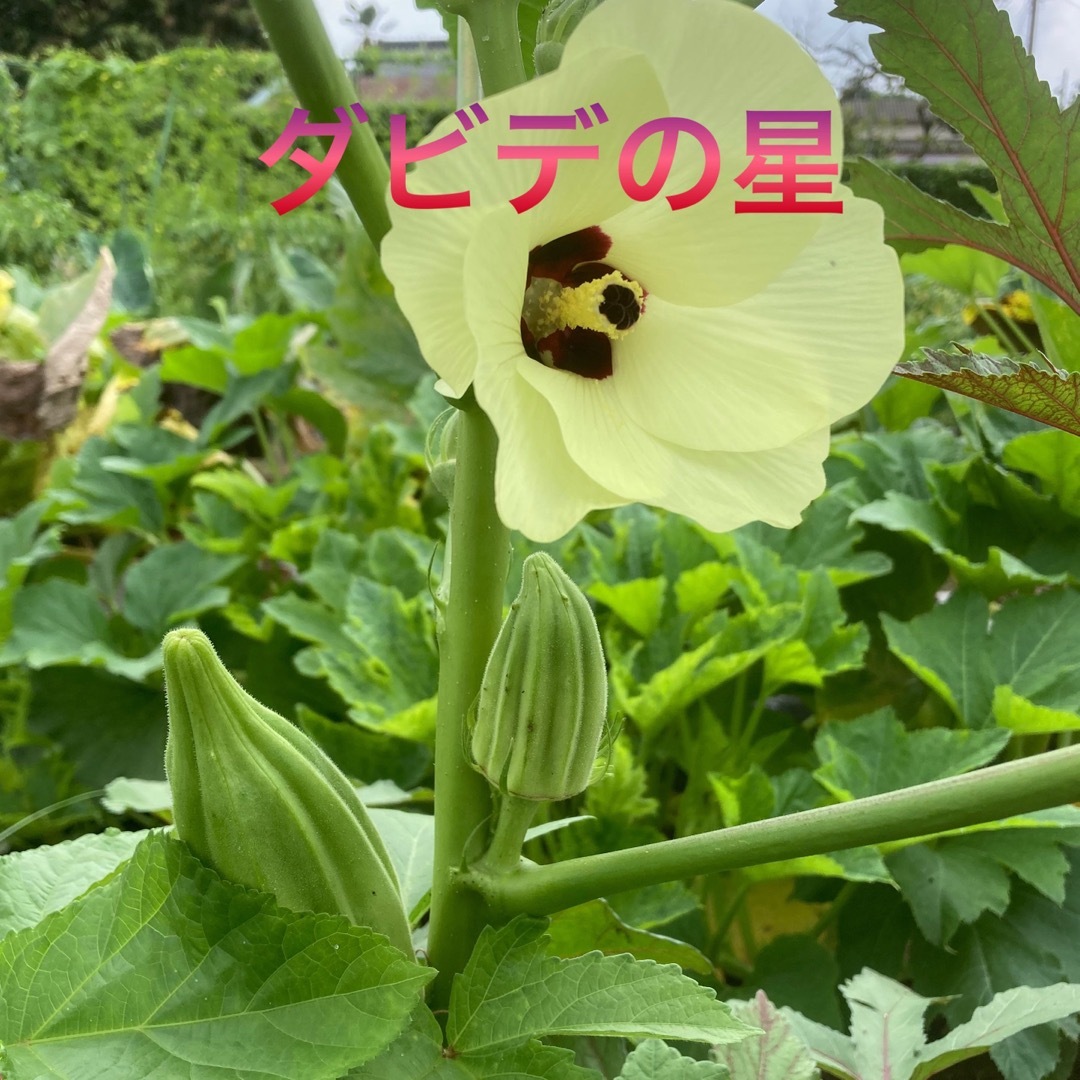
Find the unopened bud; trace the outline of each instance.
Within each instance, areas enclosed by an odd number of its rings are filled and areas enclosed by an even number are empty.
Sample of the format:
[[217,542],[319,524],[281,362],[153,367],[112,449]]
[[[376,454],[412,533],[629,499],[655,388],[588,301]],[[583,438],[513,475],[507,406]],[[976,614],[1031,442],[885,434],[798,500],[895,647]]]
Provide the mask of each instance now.
[[471,735],[471,752],[475,765],[502,793],[526,799],[551,801],[567,799],[588,787],[606,722],[607,678],[599,632],[587,599],[555,561],[545,553],[535,553],[525,560],[521,588],[496,639],[484,673]]
[[428,431],[425,450],[425,456],[431,482],[448,502],[452,502],[456,469],[458,408],[449,408],[440,413]]
[[556,69],[560,62],[565,43],[582,18],[600,4],[604,0],[551,0],[541,15],[537,31],[537,44],[534,53],[534,65],[537,75],[545,74]]

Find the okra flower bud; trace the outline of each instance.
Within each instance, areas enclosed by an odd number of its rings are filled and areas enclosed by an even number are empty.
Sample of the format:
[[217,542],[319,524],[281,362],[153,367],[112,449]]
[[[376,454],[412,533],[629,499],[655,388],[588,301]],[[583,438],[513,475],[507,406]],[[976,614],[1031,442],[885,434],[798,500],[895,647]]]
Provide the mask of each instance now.
[[534,66],[537,74],[542,75],[554,70],[558,67],[566,41],[583,17],[600,4],[603,0],[550,0],[539,21],[537,31],[537,44],[534,53]]
[[196,629],[180,629],[166,635],[163,649],[169,724],[165,768],[171,785],[176,836],[227,879],[273,894],[281,906],[292,910],[339,914],[386,935],[395,946],[412,956],[411,937],[396,875],[385,848],[352,784],[316,744],[297,728],[250,696],[222,665],[206,636]]
[[555,561],[545,553],[536,553],[525,559],[521,588],[497,636],[484,673],[471,734],[471,752],[475,765],[502,793],[524,799],[554,801],[574,796],[588,787],[606,722],[607,678],[599,632],[587,599]]

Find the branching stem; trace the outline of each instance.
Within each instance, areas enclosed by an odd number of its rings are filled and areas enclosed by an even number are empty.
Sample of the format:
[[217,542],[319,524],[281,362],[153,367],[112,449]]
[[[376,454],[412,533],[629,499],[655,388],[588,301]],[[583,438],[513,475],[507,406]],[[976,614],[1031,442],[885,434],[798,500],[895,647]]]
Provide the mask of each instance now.
[[493,912],[506,917],[519,913],[546,915],[595,899],[638,887],[866,845],[932,835],[1049,808],[1080,800],[1080,745],[885,794],[721,830],[541,866],[525,864],[502,874],[473,873],[463,882],[482,894]]

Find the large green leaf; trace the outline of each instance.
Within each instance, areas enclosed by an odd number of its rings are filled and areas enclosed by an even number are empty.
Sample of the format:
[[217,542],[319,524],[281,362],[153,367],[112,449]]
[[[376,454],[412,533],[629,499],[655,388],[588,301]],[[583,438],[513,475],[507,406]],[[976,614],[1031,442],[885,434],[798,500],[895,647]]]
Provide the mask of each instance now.
[[86,835],[70,841],[6,855],[0,858],[0,936],[35,925],[48,914],[63,907],[130,857],[146,833],[110,831],[106,833]]
[[904,623],[883,614],[882,621],[891,649],[915,674],[939,693],[966,726],[979,729],[995,723],[1022,731],[1053,731],[1080,728],[1080,653],[1076,651],[1074,629],[1080,619],[1080,593],[1059,589],[1008,601],[991,617],[986,600],[970,591],[961,591],[928,613]]
[[[1036,587],[1065,583],[1066,575],[1040,572],[998,544],[988,543],[984,550],[979,550],[991,537],[973,525],[971,513],[964,514],[935,501],[918,500],[902,493],[888,492],[884,498],[862,507],[853,513],[853,520],[903,534],[925,544],[945,561],[959,583],[973,587],[989,597],[995,597],[1019,590],[1030,591]],[[979,555],[969,554],[974,548]]]
[[886,71],[903,76],[908,87],[926,97],[937,115],[954,127],[994,172],[1009,225],[973,218],[866,162],[855,163],[850,179],[856,193],[880,202],[886,210],[886,237],[892,242],[914,248],[957,242],[990,253],[1033,275],[1080,311],[1080,233],[1073,227],[1080,214],[1080,101],[1062,112],[1048,84],[1039,80],[1034,61],[1012,30],[1008,14],[989,0],[957,0],[946,6],[935,0],[837,0],[836,14],[843,19],[873,23],[886,32],[870,37],[873,52]]
[[54,528],[41,531],[39,527],[46,507],[42,502],[36,502],[29,505],[13,516],[0,519],[0,642],[4,642],[12,627],[12,605],[14,596],[33,564],[55,553],[59,548],[58,530]]
[[848,721],[827,723],[815,739],[815,749],[822,765],[814,773],[815,778],[835,796],[842,799],[863,798],[964,773],[993,761],[1008,740],[1007,733],[1000,731],[955,731],[940,727],[908,732],[888,708]]
[[863,539],[863,531],[851,525],[852,510],[861,502],[855,485],[850,480],[833,485],[807,507],[799,525],[790,531],[756,523],[745,527],[739,532],[775,550],[786,565],[808,572],[824,567],[833,582],[841,587],[887,573],[891,565],[888,557],[877,551],[855,551],[855,545]]
[[979,848],[966,845],[962,841],[976,838],[958,838],[951,845],[944,840],[941,847],[930,844],[912,845],[892,855],[889,860],[890,870],[901,887],[923,935],[936,945],[946,945],[961,924],[972,922],[987,910],[1001,915],[1009,904],[1010,884],[1007,871],[1001,864]]
[[621,662],[616,660],[612,675],[617,701],[645,732],[654,733],[682,709],[753,665],[772,648],[790,639],[797,633],[804,614],[795,604],[784,604],[727,618],[723,613],[715,620],[716,630],[699,646],[679,655],[675,661],[655,674],[635,693]]
[[124,579],[123,613],[126,619],[155,638],[162,638],[168,629],[210,609],[224,606],[229,601],[229,590],[220,583],[244,561],[239,557],[224,557],[201,550],[188,541],[158,547],[129,570]]
[[930,1045],[923,1051],[922,1060],[913,1075],[913,1080],[923,1080],[958,1062],[980,1054],[996,1044],[1020,1032],[1047,1022],[1062,1019],[1080,1011],[1080,985],[1060,983],[1045,987],[1020,987],[997,994],[990,1002],[976,1009],[970,1020]]
[[129,657],[119,648],[107,616],[89,589],[71,581],[55,578],[36,585],[26,586],[15,595],[13,607],[14,631],[0,651],[0,665],[21,662],[36,670],[60,664],[74,664],[101,667],[115,674],[137,681],[160,667],[160,649],[156,648],[140,657]]
[[58,666],[45,668],[32,674],[28,726],[34,734],[45,736],[61,744],[74,769],[75,779],[89,787],[102,787],[120,775],[157,779],[164,775],[164,752],[166,736],[166,706],[161,690],[93,668]]
[[543,1044],[536,1040],[488,1054],[446,1053],[439,1024],[427,1007],[421,1007],[408,1028],[375,1060],[349,1073],[349,1080],[598,1080],[595,1072],[576,1066],[572,1051]]
[[1078,840],[1077,830],[1031,830],[1018,828],[942,838],[934,842],[909,846],[889,856],[888,867],[902,890],[923,935],[935,945],[946,946],[960,924],[972,922],[987,910],[1003,915],[1009,903],[1011,891],[1010,870],[1059,905],[1065,899],[1065,879],[1070,866],[1059,845]]
[[587,1035],[670,1038],[718,1044],[735,1041],[754,1033],[754,1029],[734,1019],[728,1007],[716,1000],[714,992],[685,977],[677,967],[636,960],[627,955],[605,956],[596,952],[565,961],[547,955],[543,921],[519,917],[503,928],[484,930],[464,972],[454,982],[446,1035],[458,1052],[485,1053],[522,1044],[541,1035]]
[[284,912],[269,897],[226,882],[197,862],[179,842],[157,835],[147,838],[116,876],[35,926],[6,936],[0,944],[0,1040],[5,1074],[42,1080],[144,1080],[151,1075],[231,1080],[336,1080],[343,1072],[379,1054],[399,1034],[431,974],[391,947],[381,936],[337,917]]
[[1003,461],[1009,467],[1037,477],[1042,493],[1053,495],[1062,509],[1073,517],[1080,517],[1080,438],[1058,431],[1041,431],[1022,435],[1010,441],[1003,449]]

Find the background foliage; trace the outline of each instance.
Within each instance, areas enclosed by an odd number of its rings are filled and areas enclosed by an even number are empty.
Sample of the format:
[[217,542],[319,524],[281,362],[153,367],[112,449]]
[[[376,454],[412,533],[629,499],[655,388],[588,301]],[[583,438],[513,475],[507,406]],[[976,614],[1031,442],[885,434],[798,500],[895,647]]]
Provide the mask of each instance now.
[[[40,276],[72,269],[122,228],[139,237],[153,276],[160,311],[209,314],[208,298],[224,294],[230,303],[257,311],[283,306],[272,275],[266,271],[271,244],[297,244],[323,258],[340,256],[343,246],[334,210],[322,192],[303,211],[280,218],[269,203],[297,187],[308,174],[286,161],[270,171],[257,160],[283,130],[294,105],[275,54],[191,46],[137,62],[114,54],[100,60],[75,50],[59,51],[39,61],[0,65],[0,264],[21,264]],[[449,104],[396,104],[368,106],[372,127],[386,150],[389,112],[406,112],[410,143],[421,138],[449,108]]]
[[0,29],[0,52],[28,56],[50,48],[78,48],[101,56],[115,51],[139,60],[159,52],[197,43],[237,48],[264,49],[266,41],[252,6],[239,0],[216,0],[194,3],[189,0],[110,0],[92,5],[66,3],[61,0],[12,0]]

